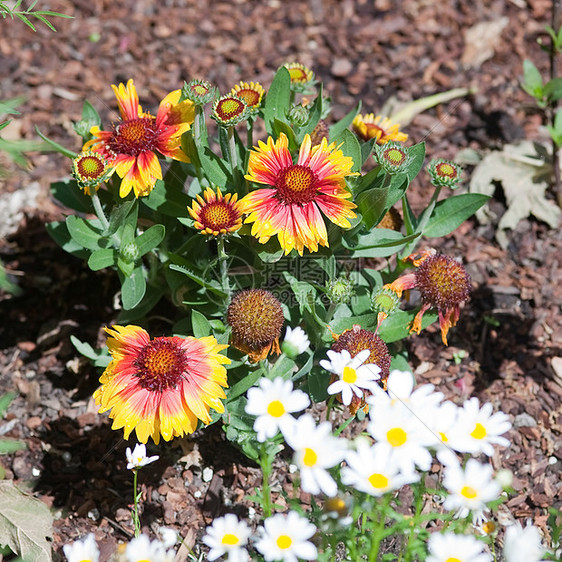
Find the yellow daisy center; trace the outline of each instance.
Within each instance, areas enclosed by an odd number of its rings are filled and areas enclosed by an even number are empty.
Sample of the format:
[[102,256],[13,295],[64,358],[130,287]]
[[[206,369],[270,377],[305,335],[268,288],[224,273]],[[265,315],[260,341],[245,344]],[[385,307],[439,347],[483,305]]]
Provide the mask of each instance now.
[[293,541],[292,540],[288,535],[281,535],[277,538],[276,542],[277,546],[281,549],[284,550],[289,549]]
[[277,400],[275,400],[269,403],[267,410],[268,414],[274,417],[278,418],[285,414],[286,411],[284,406],[281,401]]
[[313,450],[309,448],[305,448],[305,450],[303,458],[303,463],[304,465],[309,467],[314,466],[317,462],[318,458],[317,453]]
[[446,559],[445,562],[462,562],[461,559],[454,557],[450,557]]
[[441,441],[445,443],[446,442],[448,441],[448,438],[446,434],[442,432],[439,432],[439,436]]
[[161,392],[169,388],[174,388],[179,384],[187,366],[187,357],[183,349],[175,342],[170,338],[156,338],[143,347],[133,362],[134,367],[137,369],[136,376],[138,377],[140,386],[148,390],[156,392]]
[[122,122],[114,128],[113,134],[107,143],[108,147],[117,154],[123,154],[136,156],[144,152],[151,151],[156,148],[157,131],[156,127],[155,118],[151,116],[146,116],[134,119],[126,120]]
[[398,427],[390,429],[387,433],[387,439],[390,445],[394,447],[398,447],[403,445],[407,440],[407,433],[401,428]]
[[388,479],[385,475],[378,473],[373,473],[368,479],[369,483],[376,489],[383,489],[387,488],[389,483]]
[[239,543],[239,538],[235,535],[231,533],[226,533],[223,537],[221,543],[227,545],[235,545]]
[[473,487],[469,486],[464,486],[461,490],[461,495],[468,499],[473,499],[477,497],[477,492]]
[[199,221],[205,230],[207,228],[213,231],[227,231],[235,226],[240,217],[240,213],[235,212],[232,206],[222,200],[219,201],[211,202],[202,207],[199,214]]
[[317,179],[315,173],[308,167],[300,165],[292,165],[281,170],[277,177],[275,184],[279,197],[284,204],[299,204],[304,205],[314,200],[317,194]]
[[255,90],[247,88],[237,90],[236,96],[244,100],[248,107],[253,107],[258,105],[260,101],[260,93]]
[[226,97],[226,98],[219,100],[215,108],[215,112],[222,121],[227,122],[241,115],[245,110],[246,106],[242,100],[236,97]]
[[487,521],[482,525],[482,529],[487,535],[494,533],[496,529],[496,524],[492,521]]
[[485,438],[487,434],[486,428],[481,424],[477,422],[475,428],[470,435],[475,439],[479,440]]
[[342,380],[347,383],[351,384],[355,383],[358,377],[357,376],[356,370],[351,367],[347,366],[346,366],[343,371]]

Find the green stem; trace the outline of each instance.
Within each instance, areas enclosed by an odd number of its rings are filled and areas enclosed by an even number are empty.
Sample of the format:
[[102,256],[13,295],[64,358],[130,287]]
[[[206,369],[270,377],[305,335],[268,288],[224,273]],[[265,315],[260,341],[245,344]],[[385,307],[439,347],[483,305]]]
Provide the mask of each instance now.
[[105,215],[96,189],[91,188],[90,192],[91,198],[95,213],[97,217],[100,221],[105,231],[107,231],[109,227],[109,222]]
[[249,150],[253,148],[253,136],[254,118],[252,117],[248,119],[247,124],[247,149]]
[[134,468],[133,472],[134,478],[133,482],[134,494],[134,508],[133,517],[134,529],[135,537],[139,537],[141,532],[140,525],[140,520],[138,512],[138,501],[137,486],[137,482],[138,470]]
[[236,129],[232,126],[228,128],[228,149],[229,155],[228,155],[230,162],[232,172],[234,176],[237,165],[237,155],[235,137],[234,133]]
[[270,482],[270,478],[272,471],[272,460],[271,455],[268,455],[266,443],[261,446],[260,461],[262,472],[262,506],[264,518],[270,517],[272,513],[272,506]]
[[230,282],[228,274],[228,256],[225,250],[225,245],[224,238],[219,235],[216,240],[217,242],[217,248],[221,280],[223,290],[227,295],[227,300],[230,301],[231,291]]
[[416,529],[418,529],[420,525],[419,519],[423,506],[423,498],[424,486],[421,481],[414,485],[413,484],[415,498],[414,502],[414,514],[409,527],[405,556],[405,561],[409,561],[412,559],[411,555],[410,546],[415,534]]
[[331,395],[329,399],[328,398],[326,413],[326,420],[329,421],[330,417],[331,410],[333,406],[335,399],[335,395]]
[[390,501],[391,495],[386,493],[382,498],[382,502],[376,506],[379,507],[378,511],[380,516],[373,530],[372,537],[371,547],[368,558],[369,562],[377,562],[378,555],[383,537],[386,511]]

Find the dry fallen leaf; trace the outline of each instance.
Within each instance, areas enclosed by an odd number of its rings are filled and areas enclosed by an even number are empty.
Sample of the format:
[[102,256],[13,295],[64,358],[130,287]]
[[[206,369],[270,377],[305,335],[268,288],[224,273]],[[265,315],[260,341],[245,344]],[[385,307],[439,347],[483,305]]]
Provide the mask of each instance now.
[[464,67],[478,68],[484,62],[493,56],[497,47],[501,41],[501,34],[503,30],[509,23],[509,18],[505,16],[495,20],[481,22],[467,29],[464,34],[465,46],[461,61]]

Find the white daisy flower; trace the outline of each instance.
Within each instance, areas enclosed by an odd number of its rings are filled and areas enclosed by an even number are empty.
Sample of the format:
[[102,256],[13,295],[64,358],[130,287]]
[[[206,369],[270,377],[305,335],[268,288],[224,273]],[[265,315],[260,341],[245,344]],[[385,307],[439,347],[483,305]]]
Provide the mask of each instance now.
[[257,417],[252,428],[257,432],[257,440],[261,442],[274,437],[278,431],[294,422],[294,418],[289,414],[303,410],[310,405],[310,400],[307,394],[300,390],[293,390],[293,382],[279,377],[273,380],[265,378],[260,379],[259,386],[250,388],[247,393],[248,401],[245,408],[246,413]]
[[63,551],[68,561],[69,562],[99,562],[99,550],[96,543],[94,534],[91,533],[83,539],[63,546]]
[[163,544],[157,540],[150,541],[149,537],[143,534],[138,537],[132,539],[126,547],[125,554],[127,562],[172,562],[175,556],[175,554],[171,551],[167,551]]
[[474,515],[485,510],[487,503],[498,498],[502,488],[492,477],[492,467],[480,463],[474,459],[469,459],[464,470],[458,462],[449,464],[445,468],[443,484],[449,493],[444,502],[443,507],[448,510],[457,510],[457,517],[465,517],[470,511]]
[[245,522],[239,520],[237,516],[233,514],[228,514],[214,520],[211,526],[207,527],[206,534],[202,540],[211,549],[207,556],[208,560],[212,561],[226,554],[230,562],[246,562],[250,559],[248,553],[245,547],[251,534],[251,530]]
[[316,533],[316,527],[305,518],[292,511],[285,514],[277,514],[266,519],[263,527],[260,527],[261,538],[255,543],[255,548],[263,555],[266,562],[278,561],[289,562],[296,562],[300,558],[306,560],[315,560],[318,554],[316,546],[308,540]]
[[419,419],[408,409],[401,407],[396,407],[388,402],[385,407],[381,401],[377,407],[370,410],[371,420],[366,429],[377,442],[386,443],[391,446],[393,458],[403,472],[412,472],[416,464],[422,471],[427,471],[431,467],[432,457],[427,447],[434,445],[435,437]]
[[126,457],[128,462],[127,469],[131,470],[135,470],[147,465],[157,460],[159,458],[158,454],[147,458],[147,453],[145,444],[137,443],[134,448],[132,452],[128,446],[126,449]]
[[494,452],[493,445],[509,446],[510,440],[500,436],[509,430],[512,426],[507,415],[502,412],[493,413],[493,405],[487,402],[480,409],[478,398],[474,397],[465,402],[459,410],[457,423],[454,430],[451,434],[451,438],[454,442],[457,451],[471,453],[475,455],[484,454],[491,457]]
[[293,359],[307,350],[310,346],[310,342],[306,333],[302,328],[297,326],[296,328],[287,327],[285,338],[281,347],[282,351],[289,357]]
[[537,527],[528,524],[524,529],[518,521],[506,528],[504,539],[503,556],[506,562],[536,562],[542,560],[545,550],[542,545],[540,532]]
[[317,426],[311,414],[304,414],[287,430],[283,429],[283,434],[287,443],[294,451],[293,463],[300,469],[301,483],[301,489],[312,494],[318,494],[322,492],[331,497],[336,496],[338,486],[326,469],[338,464],[345,458],[346,444],[345,440],[336,438],[332,434],[332,428],[330,422],[323,422]]
[[391,407],[396,410],[405,409],[413,416],[419,420],[419,432],[428,432],[423,441],[428,444],[432,443],[436,445],[439,443],[439,437],[431,430],[431,425],[435,420],[439,404],[444,397],[443,393],[434,391],[435,387],[430,384],[422,385],[414,390],[415,382],[413,374],[407,371],[393,370],[389,375],[387,382],[387,392],[383,391],[379,386],[367,400],[372,407],[370,411],[375,412],[381,408],[389,409]]
[[451,532],[446,533],[433,533],[429,539],[428,544],[429,555],[426,559],[426,562],[449,562],[453,560],[460,562],[490,562],[493,558],[484,551],[485,544],[472,536],[456,534]]
[[178,533],[173,529],[167,527],[161,526],[159,529],[159,533],[161,537],[163,544],[165,548],[169,548],[173,547],[176,543],[178,538]]
[[364,440],[357,440],[357,451],[349,451],[346,456],[347,466],[343,467],[341,472],[343,484],[353,487],[357,490],[378,497],[390,491],[395,490],[406,484],[412,483],[419,480],[419,474],[414,472],[402,473],[393,459],[391,446],[386,443],[379,443],[373,446]]
[[349,352],[345,350],[338,352],[331,350],[326,351],[330,361],[324,360],[320,360],[320,366],[339,377],[339,379],[330,385],[327,390],[328,394],[332,395],[341,393],[343,403],[347,406],[350,404],[354,394],[359,398],[363,398],[364,390],[374,391],[375,387],[379,386],[375,381],[380,380],[380,373],[381,369],[376,365],[372,363],[365,363],[371,352],[369,349],[364,349],[358,353],[352,358]]

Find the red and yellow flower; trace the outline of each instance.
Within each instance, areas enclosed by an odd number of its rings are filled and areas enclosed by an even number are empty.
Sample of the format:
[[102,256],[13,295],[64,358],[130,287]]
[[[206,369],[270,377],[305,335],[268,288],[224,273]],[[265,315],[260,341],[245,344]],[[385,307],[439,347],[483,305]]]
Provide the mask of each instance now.
[[216,236],[238,230],[242,225],[242,213],[241,202],[237,200],[238,195],[229,193],[223,196],[218,186],[216,192],[211,188],[207,187],[203,195],[203,199],[199,194],[188,209],[189,214],[194,220],[194,226],[204,234]]
[[295,248],[301,256],[305,247],[312,251],[318,251],[318,245],[328,246],[327,230],[322,214],[335,224],[343,228],[350,228],[349,219],[356,216],[352,209],[357,206],[350,201],[351,195],[346,186],[345,177],[356,174],[352,172],[353,160],[342,153],[332,142],[329,146],[325,138],[317,145],[312,147],[310,135],[306,135],[300,148],[297,162],[293,163],[286,134],[282,133],[276,141],[269,137],[266,144],[260,141],[258,147],[251,151],[246,178],[251,181],[270,186],[249,193],[241,201],[244,213],[249,213],[245,223],[253,223],[251,233],[261,243],[265,243],[273,236],[277,236],[286,255]]
[[422,304],[412,323],[410,331],[419,334],[422,328],[422,319],[425,312],[432,308],[437,310],[443,344],[447,345],[447,335],[450,328],[456,325],[460,315],[461,308],[470,299],[471,285],[470,277],[463,265],[454,259],[437,253],[433,248],[418,256],[411,255],[407,259],[416,267],[415,271],[398,277],[395,281],[384,287],[395,291],[400,297],[404,290],[416,289],[420,292]]
[[362,140],[367,141],[376,138],[376,144],[384,144],[389,141],[403,142],[408,139],[408,135],[399,131],[399,124],[393,124],[389,118],[380,115],[376,116],[372,113],[364,115],[358,114],[354,119],[352,123],[352,127],[354,131]]
[[162,179],[162,169],[156,153],[178,160],[188,162],[188,158],[181,149],[181,135],[189,130],[194,118],[194,107],[192,101],[186,100],[180,102],[181,90],[176,90],[168,94],[161,102],[156,117],[142,110],[133,81],[131,78],[126,84],[112,85],[120,109],[121,121],[108,131],[101,130],[97,125],[90,130],[94,138],[84,144],[83,151],[90,149],[103,155],[110,163],[121,178],[120,197],[126,197],[133,190],[136,197],[146,196],[151,192],[157,179]]
[[240,98],[244,100],[249,110],[255,112],[259,109],[263,97],[265,93],[265,91],[260,83],[256,82],[257,83],[252,82],[248,83],[244,82],[240,82],[240,84],[235,85],[231,91],[230,94]]
[[225,411],[221,399],[227,398],[222,387],[228,387],[225,365],[231,361],[219,352],[229,346],[218,344],[215,338],[211,336],[201,338],[187,337],[158,337],[151,340],[149,334],[139,326],[115,326],[105,329],[109,335],[107,343],[112,359],[100,379],[101,387],[93,394],[100,413],[110,410],[109,417],[113,419],[112,429],[123,429],[126,440],[134,429],[139,442],[146,443],[150,436],[158,445],[161,435],[166,441],[195,431],[199,420],[207,424],[212,421],[209,413],[210,407],[221,413]]

